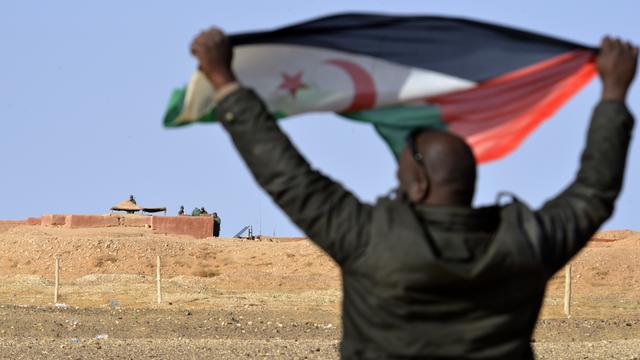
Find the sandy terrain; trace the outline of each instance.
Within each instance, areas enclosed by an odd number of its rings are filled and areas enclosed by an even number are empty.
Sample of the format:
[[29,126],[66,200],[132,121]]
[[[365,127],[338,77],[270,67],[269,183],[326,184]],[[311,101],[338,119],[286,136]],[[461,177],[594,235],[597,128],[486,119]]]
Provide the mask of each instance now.
[[[0,224],[0,312],[0,359],[60,358],[206,358],[227,359],[254,358],[336,359],[340,333],[340,304],[341,298],[339,270],[326,255],[308,241],[213,239],[195,240],[188,237],[156,235],[144,228],[78,229]],[[550,283],[543,313],[534,337],[534,346],[540,359],[640,359],[640,233],[618,231],[600,234],[573,262],[573,290],[572,317],[568,319],[562,312],[563,272],[559,273]],[[60,308],[52,305],[54,255],[61,258]],[[163,304],[156,304],[155,263],[157,254],[162,258]]]

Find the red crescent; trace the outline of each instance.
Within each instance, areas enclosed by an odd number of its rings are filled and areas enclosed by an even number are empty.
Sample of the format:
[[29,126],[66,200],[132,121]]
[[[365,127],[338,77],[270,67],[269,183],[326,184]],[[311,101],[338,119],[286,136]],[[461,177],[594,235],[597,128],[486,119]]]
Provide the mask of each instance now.
[[343,112],[351,112],[360,110],[373,108],[376,100],[376,92],[374,80],[368,72],[359,65],[345,60],[333,59],[325,61],[326,63],[334,65],[345,71],[350,77],[354,85],[354,95],[351,103],[347,109]]

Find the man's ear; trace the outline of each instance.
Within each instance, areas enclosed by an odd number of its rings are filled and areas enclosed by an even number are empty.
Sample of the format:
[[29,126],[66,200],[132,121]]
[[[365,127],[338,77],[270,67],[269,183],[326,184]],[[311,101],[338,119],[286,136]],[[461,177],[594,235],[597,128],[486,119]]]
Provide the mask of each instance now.
[[415,175],[414,180],[410,185],[407,194],[409,197],[410,202],[415,203],[419,203],[423,202],[427,195],[428,194],[429,184],[425,175],[421,171],[417,171]]

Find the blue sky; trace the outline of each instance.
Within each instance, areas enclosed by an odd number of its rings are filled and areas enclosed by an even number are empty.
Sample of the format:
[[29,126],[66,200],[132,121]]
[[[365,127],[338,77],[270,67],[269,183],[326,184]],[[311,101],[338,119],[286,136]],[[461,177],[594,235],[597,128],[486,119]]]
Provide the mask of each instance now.
[[[172,214],[183,204],[189,210],[199,205],[222,215],[222,235],[232,235],[243,226],[252,224],[257,233],[293,236],[302,234],[256,184],[219,125],[201,125],[169,130],[163,129],[160,122],[171,90],[185,83],[195,65],[187,49],[192,37],[200,30],[215,24],[231,32],[266,29],[332,13],[351,11],[462,16],[514,26],[596,46],[604,33],[640,41],[640,26],[636,25],[640,5],[634,0],[598,2],[572,1],[443,0],[439,1],[248,1],[113,1],[105,2],[71,1],[44,2],[25,0],[0,3],[0,43],[3,47],[0,63],[0,114],[3,124],[0,134],[1,163],[0,168],[0,219],[17,219],[49,213],[101,213],[133,193],[144,206],[167,206]],[[595,79],[507,158],[481,167],[475,204],[492,204],[498,191],[511,191],[534,207],[566,187],[575,174],[591,110],[599,97],[600,83]],[[395,162],[384,143],[368,125],[347,121],[325,113],[299,116],[281,124],[310,162],[357,194],[362,200],[373,201],[395,186]],[[604,227],[610,229],[638,228],[636,202],[640,194],[640,144],[633,142],[623,192],[613,217]],[[632,112],[639,114],[640,88],[637,81],[628,99]]]

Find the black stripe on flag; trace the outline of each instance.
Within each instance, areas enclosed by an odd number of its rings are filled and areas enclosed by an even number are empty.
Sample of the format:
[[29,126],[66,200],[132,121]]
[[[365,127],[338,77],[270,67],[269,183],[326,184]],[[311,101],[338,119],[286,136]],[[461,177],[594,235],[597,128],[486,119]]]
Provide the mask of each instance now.
[[436,71],[461,78],[479,82],[522,68],[569,51],[580,49],[593,49],[583,45],[521,30],[465,19],[430,16],[396,16],[365,14],[342,14],[320,18],[268,32],[243,33],[231,36],[231,40],[234,45],[262,44],[291,44],[332,49],[379,58],[404,65]]

